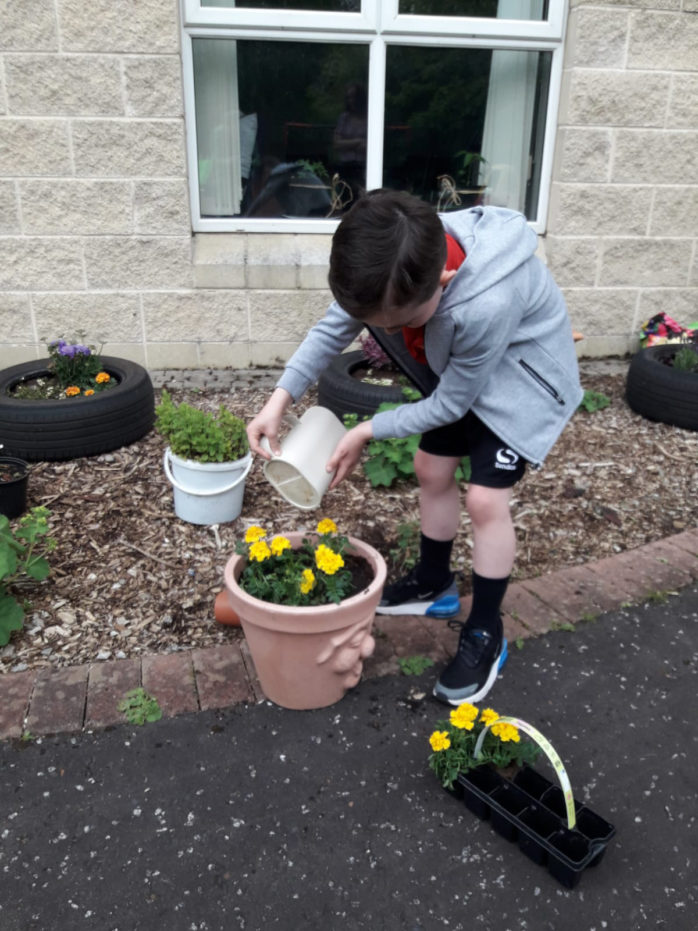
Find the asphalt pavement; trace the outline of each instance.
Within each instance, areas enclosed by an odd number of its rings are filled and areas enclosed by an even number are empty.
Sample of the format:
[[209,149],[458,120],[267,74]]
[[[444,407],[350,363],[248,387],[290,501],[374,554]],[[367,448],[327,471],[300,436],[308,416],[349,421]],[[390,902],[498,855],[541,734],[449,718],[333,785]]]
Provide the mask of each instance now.
[[617,828],[601,862],[584,870],[576,888],[568,889],[444,790],[427,766],[428,737],[445,710],[430,695],[438,666],[417,677],[392,675],[364,681],[332,708],[303,712],[284,710],[266,701],[164,719],[141,727],[121,724],[99,732],[0,742],[0,928],[4,931],[96,929],[100,931],[201,931],[328,929],[538,931],[636,931],[641,928],[692,931],[698,926],[698,804],[696,696],[698,683],[698,586],[660,600],[610,613],[570,630],[555,630],[515,647],[486,704],[530,722],[547,736],[564,760],[576,797]]

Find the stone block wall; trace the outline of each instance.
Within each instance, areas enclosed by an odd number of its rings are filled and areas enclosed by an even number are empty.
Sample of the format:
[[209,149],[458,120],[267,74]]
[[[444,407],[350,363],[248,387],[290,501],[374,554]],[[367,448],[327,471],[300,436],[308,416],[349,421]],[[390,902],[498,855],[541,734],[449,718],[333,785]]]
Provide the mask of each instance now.
[[[178,0],[91,0],[24,0],[20,3],[0,3],[0,366],[43,356],[48,339],[81,335],[108,351],[159,368],[277,365],[288,357],[327,302],[326,272],[331,237],[287,234],[192,234],[188,202]],[[698,0],[571,0],[548,229],[540,248],[567,297],[574,326],[585,334],[580,353],[595,356],[623,354],[635,347],[639,322],[661,309],[683,322],[697,318],[696,230],[698,202]]]

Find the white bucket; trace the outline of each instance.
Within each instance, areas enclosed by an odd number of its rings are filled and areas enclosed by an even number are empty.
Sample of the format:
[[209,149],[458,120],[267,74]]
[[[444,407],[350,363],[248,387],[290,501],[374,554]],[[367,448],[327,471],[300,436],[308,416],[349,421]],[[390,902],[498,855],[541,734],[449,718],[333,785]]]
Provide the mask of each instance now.
[[165,473],[173,487],[175,513],[181,519],[191,523],[208,525],[231,522],[241,514],[245,479],[252,465],[252,456],[250,452],[243,458],[234,462],[203,463],[177,457],[168,446],[164,454],[163,462]]
[[[323,495],[327,490],[334,474],[326,471],[326,465],[337,445],[347,431],[341,422],[329,409],[320,406],[310,408],[299,418],[292,414],[286,414],[283,419],[291,425],[291,430],[281,441],[281,454],[265,462],[263,470],[268,481],[288,502],[303,510],[311,510],[320,506]],[[265,437],[262,442],[266,449],[270,449]]]

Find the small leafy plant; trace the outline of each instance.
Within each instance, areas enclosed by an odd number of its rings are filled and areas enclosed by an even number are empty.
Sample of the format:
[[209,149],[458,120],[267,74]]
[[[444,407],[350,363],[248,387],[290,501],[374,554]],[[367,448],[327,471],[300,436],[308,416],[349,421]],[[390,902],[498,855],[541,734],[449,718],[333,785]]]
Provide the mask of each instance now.
[[217,413],[207,412],[185,403],[176,405],[167,391],[163,390],[160,403],[156,408],[156,430],[166,438],[174,454],[182,458],[203,462],[230,462],[243,458],[249,449],[244,421],[232,414],[221,404]]
[[24,580],[41,581],[49,575],[50,569],[46,556],[55,549],[56,541],[49,535],[48,518],[51,512],[44,507],[34,507],[19,520],[14,533],[7,517],[0,514],[0,645],[8,644],[12,631],[21,629],[29,603],[25,599],[19,600],[12,592],[13,586]]
[[583,398],[578,408],[590,413],[604,409],[610,405],[611,401],[604,393],[585,389]]
[[677,350],[673,358],[672,366],[676,370],[691,373],[698,373],[698,342],[693,343],[688,343]]
[[418,521],[401,522],[396,529],[396,538],[395,545],[389,552],[391,564],[396,574],[405,574],[417,564],[419,558],[421,529]]
[[[429,738],[432,753],[429,758],[429,765],[445,788],[451,788],[459,773],[464,773],[477,766],[488,763],[500,768],[534,762],[540,752],[539,747],[528,740],[522,741],[518,730],[514,725],[499,719],[499,715],[491,708],[481,710],[469,703],[465,703],[451,710],[448,721],[438,721],[435,730]],[[476,760],[474,752],[479,735],[489,725],[489,730],[485,736],[481,749],[481,754]]]
[[304,538],[300,547],[294,550],[286,537],[276,535],[267,543],[267,530],[255,525],[248,528],[244,541],[237,544],[236,553],[247,556],[247,564],[239,579],[239,586],[249,594],[263,601],[292,606],[309,606],[340,602],[353,591],[352,573],[345,565],[345,557],[348,546],[348,537],[338,534],[336,524],[328,517],[319,522],[314,536]]
[[403,675],[409,676],[412,675],[420,675],[429,668],[434,665],[434,661],[428,657],[417,655],[409,657],[402,657],[398,659],[398,664]]
[[118,705],[118,710],[124,714],[130,724],[143,725],[147,722],[154,722],[162,718],[162,711],[156,699],[148,693],[141,687],[128,691],[125,697]]

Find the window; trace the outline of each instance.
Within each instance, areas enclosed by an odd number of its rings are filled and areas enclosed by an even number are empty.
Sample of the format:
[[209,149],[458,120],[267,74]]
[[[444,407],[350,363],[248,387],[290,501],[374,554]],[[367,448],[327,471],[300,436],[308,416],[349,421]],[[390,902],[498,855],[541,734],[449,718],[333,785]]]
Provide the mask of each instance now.
[[565,0],[236,0],[182,0],[186,114],[192,211],[196,231],[248,230],[328,233],[363,190],[382,186],[408,190],[446,211],[478,203],[495,204],[523,211],[539,232],[545,215],[560,80]]

